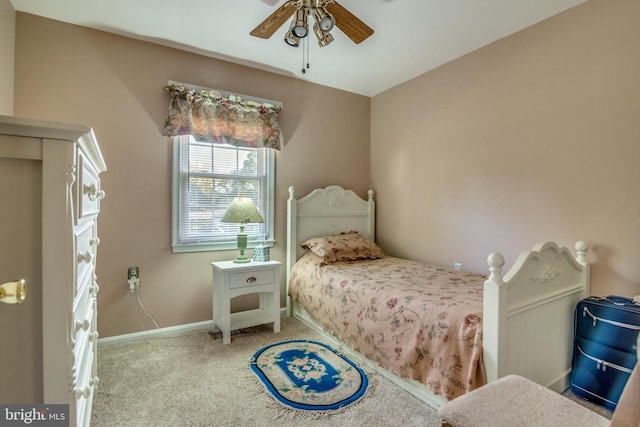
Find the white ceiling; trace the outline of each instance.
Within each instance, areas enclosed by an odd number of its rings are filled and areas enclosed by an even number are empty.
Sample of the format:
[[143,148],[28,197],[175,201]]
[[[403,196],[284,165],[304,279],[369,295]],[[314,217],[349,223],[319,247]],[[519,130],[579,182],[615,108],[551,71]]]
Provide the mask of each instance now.
[[375,95],[465,54],[579,4],[587,0],[339,0],[340,4],[375,30],[374,34],[357,46],[337,28],[332,31],[335,41],[324,48],[319,48],[312,34],[309,43],[310,67],[305,74],[301,72],[304,49],[288,47],[282,40],[289,24],[284,25],[268,40],[250,36],[249,32],[281,5],[285,0],[10,0],[16,10],[178,48],[229,61],[298,78],[303,80],[368,96]]

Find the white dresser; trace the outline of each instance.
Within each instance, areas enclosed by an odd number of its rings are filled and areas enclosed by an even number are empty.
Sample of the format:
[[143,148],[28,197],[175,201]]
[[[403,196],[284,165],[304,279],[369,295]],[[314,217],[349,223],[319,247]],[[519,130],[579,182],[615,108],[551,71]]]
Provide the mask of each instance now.
[[[42,336],[41,356],[42,366],[32,370],[43,379],[24,378],[25,382],[41,385],[41,390],[29,391],[31,398],[41,397],[42,401],[21,403],[69,404],[70,425],[89,426],[94,390],[98,383],[96,364],[97,324],[97,301],[98,287],[95,270],[98,244],[97,220],[104,192],[101,188],[99,174],[107,169],[92,129],[85,126],[38,121],[0,115],[0,160],[16,162],[11,168],[36,161],[38,169],[34,186],[42,194],[37,205],[41,207],[41,223],[33,226],[41,229],[41,261],[33,268],[42,270],[36,272],[12,273],[39,278],[42,283],[27,283],[27,299],[41,297],[41,331],[34,331],[33,336]],[[26,343],[31,337],[22,330],[19,335],[11,338]],[[15,322],[26,323],[31,320],[18,318]],[[15,306],[15,315],[20,316],[20,306]],[[0,277],[0,281],[11,280],[11,277]],[[40,357],[37,344],[35,357]],[[39,257],[36,253],[23,255]],[[3,222],[2,227],[12,226]],[[14,245],[19,252],[21,245]],[[15,210],[26,207],[14,206]]]

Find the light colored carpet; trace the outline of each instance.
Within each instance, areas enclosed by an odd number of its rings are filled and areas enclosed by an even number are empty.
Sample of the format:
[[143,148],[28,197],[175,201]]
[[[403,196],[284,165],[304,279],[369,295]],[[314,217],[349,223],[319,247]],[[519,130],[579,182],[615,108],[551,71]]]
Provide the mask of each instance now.
[[283,317],[281,332],[275,335],[269,325],[248,329],[250,333],[233,336],[231,344],[225,346],[221,340],[213,340],[206,331],[170,338],[156,338],[119,346],[101,347],[98,351],[98,374],[100,381],[94,401],[91,426],[95,427],[106,426],[152,426],[156,427],[183,426],[292,426],[302,424],[312,426],[413,426],[439,427],[441,423],[436,411],[384,378],[364,367],[372,386],[366,396],[342,412],[302,422],[295,418],[296,412],[282,407],[271,398],[248,367],[249,358],[264,345],[290,339],[308,339],[322,341],[319,335],[294,319]]
[[[366,396],[343,412],[303,422],[294,417],[298,412],[284,408],[270,397],[248,367],[249,358],[263,345],[291,339],[306,339],[322,341],[319,335],[293,318],[282,317],[282,331],[274,335],[270,324],[248,329],[249,333],[232,336],[232,344],[224,345],[221,339],[215,340],[205,331],[174,337],[148,339],[129,344],[98,348],[98,374],[100,381],[94,401],[91,425],[95,427],[109,426],[126,427],[148,426],[161,427],[214,426],[327,426],[409,426],[440,427],[441,423],[436,411],[386,379],[364,367],[371,381],[370,390]],[[611,412],[599,406],[585,402],[566,391],[564,395],[610,418]]]
[[578,396],[572,393],[570,389],[562,393],[562,395],[580,404],[601,415],[609,419],[612,419],[613,412],[610,410],[600,405],[593,403],[589,402]]

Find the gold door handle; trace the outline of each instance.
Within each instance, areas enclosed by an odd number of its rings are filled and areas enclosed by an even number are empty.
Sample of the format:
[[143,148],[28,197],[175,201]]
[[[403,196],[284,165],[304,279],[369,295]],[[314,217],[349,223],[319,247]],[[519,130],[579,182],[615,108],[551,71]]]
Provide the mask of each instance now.
[[26,296],[26,281],[23,279],[11,282],[7,282],[1,285],[0,286],[0,301],[9,304],[21,304],[25,300]]

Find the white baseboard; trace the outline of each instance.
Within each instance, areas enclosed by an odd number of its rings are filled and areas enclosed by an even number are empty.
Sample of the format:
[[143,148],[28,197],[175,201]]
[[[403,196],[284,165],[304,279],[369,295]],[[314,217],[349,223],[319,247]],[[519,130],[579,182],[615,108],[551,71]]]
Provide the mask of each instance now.
[[[218,331],[219,329],[213,325],[213,321],[211,320],[188,324],[180,325],[158,329],[149,330],[133,333],[103,338],[99,338],[97,343],[98,347],[105,347],[115,345],[119,345],[152,338],[160,338],[167,335],[171,335],[174,336],[202,330],[211,330]],[[281,308],[281,316],[286,316],[287,308]]]
[[181,325],[151,330],[103,338],[98,338],[98,347],[104,347],[114,345],[120,345],[151,338],[158,338],[167,335],[179,335],[201,330],[214,329],[213,320]]

